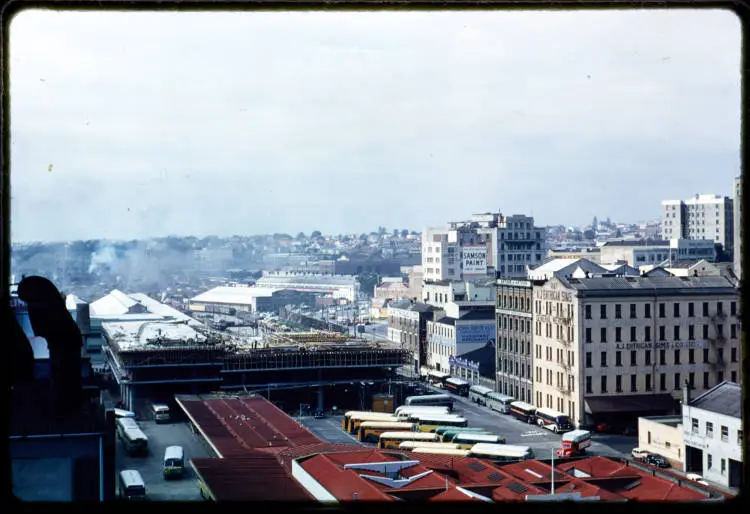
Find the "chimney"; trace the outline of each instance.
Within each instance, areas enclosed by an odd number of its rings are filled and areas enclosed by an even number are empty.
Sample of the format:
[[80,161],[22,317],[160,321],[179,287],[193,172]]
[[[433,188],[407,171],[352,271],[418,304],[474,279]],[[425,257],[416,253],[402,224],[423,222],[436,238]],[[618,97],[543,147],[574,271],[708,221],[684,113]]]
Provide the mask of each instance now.
[[689,405],[690,397],[690,385],[688,381],[689,380],[685,380],[683,387],[683,405]]

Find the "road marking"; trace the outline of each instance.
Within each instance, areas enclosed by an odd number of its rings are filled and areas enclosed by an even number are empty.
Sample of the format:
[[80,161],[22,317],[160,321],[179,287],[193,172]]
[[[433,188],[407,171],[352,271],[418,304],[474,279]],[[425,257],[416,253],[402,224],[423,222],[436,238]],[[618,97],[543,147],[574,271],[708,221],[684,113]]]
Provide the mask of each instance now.
[[519,435],[522,437],[530,437],[541,436],[548,435],[543,432],[535,430],[531,430]]

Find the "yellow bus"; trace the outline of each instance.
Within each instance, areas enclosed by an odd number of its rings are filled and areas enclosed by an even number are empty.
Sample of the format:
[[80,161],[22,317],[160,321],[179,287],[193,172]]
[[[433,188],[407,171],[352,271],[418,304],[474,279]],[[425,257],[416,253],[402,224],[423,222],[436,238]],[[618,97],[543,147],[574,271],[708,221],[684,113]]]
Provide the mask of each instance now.
[[415,448],[426,448],[449,449],[458,449],[458,445],[451,443],[432,442],[414,441],[405,441],[399,445],[399,449],[403,450],[407,450],[411,451]]
[[395,416],[386,413],[360,412],[351,415],[349,417],[347,425],[345,429],[352,434],[356,434],[360,424],[366,421],[394,422],[399,421]]
[[449,415],[429,414],[417,413],[409,416],[408,421],[419,425],[419,430],[425,432],[435,432],[438,428],[447,426],[463,428],[468,426],[468,422],[465,418],[455,415]]
[[479,443],[496,444],[505,444],[505,438],[494,434],[482,433],[463,432],[458,434],[453,438],[452,443],[457,444],[462,449],[470,450],[475,445]]
[[444,455],[449,455],[459,457],[465,457],[469,456],[470,452],[469,450],[459,449],[434,448],[428,447],[417,447],[410,451],[417,453],[435,454]]
[[437,435],[433,433],[398,431],[392,432],[385,432],[380,435],[379,439],[378,448],[385,448],[398,449],[401,443],[408,441],[437,442]]
[[380,435],[385,432],[392,431],[414,431],[415,425],[411,423],[391,422],[368,421],[360,424],[358,431],[358,440],[365,442],[373,442],[377,443]]
[[384,413],[375,413],[371,411],[347,411],[344,416],[342,420],[342,429],[348,431],[349,431],[349,424],[352,416],[361,415],[378,414],[382,414],[385,416],[392,416],[392,414]]
[[412,414],[422,413],[429,414],[434,414],[449,415],[449,408],[442,406],[399,406],[394,413],[394,415],[400,418],[407,419]]

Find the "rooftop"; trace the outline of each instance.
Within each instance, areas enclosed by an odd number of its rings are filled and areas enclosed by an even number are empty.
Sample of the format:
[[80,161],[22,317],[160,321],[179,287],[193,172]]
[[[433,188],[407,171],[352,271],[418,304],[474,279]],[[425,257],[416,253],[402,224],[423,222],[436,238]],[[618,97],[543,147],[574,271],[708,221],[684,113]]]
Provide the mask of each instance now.
[[652,294],[655,289],[663,293],[684,294],[737,294],[737,290],[733,287],[731,282],[726,277],[716,276],[682,277],[666,276],[644,276],[638,277],[631,276],[627,277],[595,277],[583,279],[559,279],[568,287],[579,291],[579,294],[585,293],[624,291],[640,294]]
[[102,330],[110,342],[116,345],[120,351],[125,351],[146,348],[161,348],[178,344],[185,345],[206,343],[206,337],[183,321],[167,321],[157,320],[155,321],[141,321],[107,322],[102,323]]
[[270,297],[280,289],[272,288],[241,286],[236,287],[226,286],[219,286],[203,293],[191,299],[191,302],[232,304],[241,305],[252,305],[255,299],[261,297]]
[[627,247],[657,246],[669,247],[670,241],[666,240],[644,239],[639,239],[637,240],[627,240],[607,241],[603,243],[603,246],[608,247],[622,246]]
[[742,395],[741,386],[735,382],[724,381],[696,398],[688,403],[690,406],[732,417],[738,418],[742,417],[741,409],[742,399]]

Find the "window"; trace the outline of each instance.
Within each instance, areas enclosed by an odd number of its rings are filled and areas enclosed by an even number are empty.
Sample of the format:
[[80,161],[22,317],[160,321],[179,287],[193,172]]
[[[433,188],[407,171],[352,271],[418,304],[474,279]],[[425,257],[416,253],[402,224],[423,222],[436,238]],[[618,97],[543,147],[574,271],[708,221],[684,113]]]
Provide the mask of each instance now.
[[606,359],[607,353],[605,352],[601,352],[600,359],[600,366],[603,367],[607,367],[607,357]]
[[666,339],[665,334],[665,326],[659,326],[659,339],[660,341],[664,341]]
[[688,317],[694,317],[694,304],[693,302],[689,302],[688,305]]
[[637,340],[636,333],[636,327],[632,326],[634,327],[630,327],[630,340],[631,342],[635,342]]
[[735,301],[731,301],[730,304],[730,315],[735,316],[737,315],[737,302]]
[[607,341],[607,331],[606,327],[601,327],[600,332],[600,337],[601,343],[606,343]]
[[637,390],[637,375],[634,374],[630,376],[630,391],[632,392],[636,392]]
[[723,371],[719,371],[717,374],[717,384],[719,384],[724,381],[724,375]]
[[662,350],[659,350],[660,360],[659,364],[661,365],[665,365],[666,363],[666,352],[664,349],[660,349]]
[[737,338],[737,325],[735,324],[731,324],[730,327],[730,338],[734,339]]
[[586,352],[585,363],[586,368],[591,368],[592,366],[592,353],[590,352]]
[[703,389],[709,389],[709,371],[708,373],[707,371],[703,373]]
[[695,339],[694,336],[694,325],[689,325],[688,328],[688,339],[689,341],[693,341]]
[[615,366],[619,367],[622,366],[621,355],[621,351],[616,351],[616,355],[615,353],[616,358],[616,362]]
[[636,366],[637,364],[637,353],[635,350],[631,350],[630,355],[630,365],[632,366]]
[[702,305],[702,314],[705,318],[706,317],[709,315],[709,306],[708,302],[703,302]]
[[698,434],[699,432],[699,420],[696,418],[691,418],[692,430],[691,429],[692,434]]
[[690,390],[695,388],[695,374],[694,372],[690,372],[688,382]]
[[676,326],[673,327],[673,338],[675,341],[679,341],[680,339],[680,327],[676,325]]
[[636,304],[630,304],[630,317],[631,319],[635,319],[637,316]]
[[646,380],[646,384],[645,385],[646,391],[650,391],[652,390],[651,381],[651,374],[646,374],[645,376]]
[[616,375],[616,392],[622,392],[622,376],[620,375]]
[[651,328],[650,326],[646,326],[645,328],[644,337],[644,341],[646,342],[650,342],[651,340]]
[[621,304],[616,304],[615,307],[615,318],[617,319],[621,319],[622,317],[622,315]]
[[717,313],[722,314],[723,312],[723,302],[717,302]]
[[645,304],[645,312],[644,317],[647,318],[651,318],[651,304]]
[[721,441],[723,442],[727,442],[728,440],[728,427],[726,426],[721,426]]
[[724,358],[724,353],[723,348],[719,348],[717,351],[718,355],[718,362],[723,362]]
[[601,379],[601,392],[603,393],[607,393],[607,378],[606,376],[602,376]]
[[736,362],[738,361],[737,356],[737,348],[731,348],[731,354],[730,352],[731,358],[730,356],[731,362]]
[[592,378],[591,376],[587,376],[586,379],[586,393],[590,394],[593,392],[592,389]]
[[703,339],[708,339],[708,328],[709,328],[707,324],[704,324],[702,328],[702,333]]
[[621,333],[621,327],[616,327],[615,330],[615,342],[622,342]]
[[726,460],[725,458],[721,458],[720,463],[721,461],[721,474],[724,475],[726,474]]
[[695,364],[694,353],[694,349],[689,349],[688,354],[688,363],[691,364]]
[[711,422],[706,422],[706,437],[711,438],[713,437],[713,423]]
[[674,376],[674,390],[679,390],[681,386],[680,381],[680,373],[675,373]]
[[660,390],[662,390],[662,391],[666,390],[666,374],[662,373],[660,375]]
[[645,365],[650,366],[651,364],[651,352],[650,350],[646,350],[645,353]]
[[719,338],[723,338],[724,336],[723,329],[724,325],[723,324],[720,324],[716,325],[717,330],[717,334]]
[[658,308],[659,306],[659,318],[664,318],[665,316],[665,303],[659,303]]
[[600,318],[603,319],[607,319],[607,308],[606,304],[602,304],[604,305],[600,305]]
[[708,363],[709,361],[709,350],[707,349],[703,349],[703,363]]
[[591,305],[586,305],[585,308],[585,319],[592,319],[591,310]]
[[679,365],[681,364],[680,359],[680,351],[679,349],[675,349],[674,352],[674,364]]
[[592,341],[592,329],[589,327],[588,326],[585,330],[585,342],[587,343],[591,343]]
[[711,469],[712,467],[712,456],[711,454],[707,454],[707,469]]
[[742,445],[742,430],[737,430],[737,445],[741,447]]

